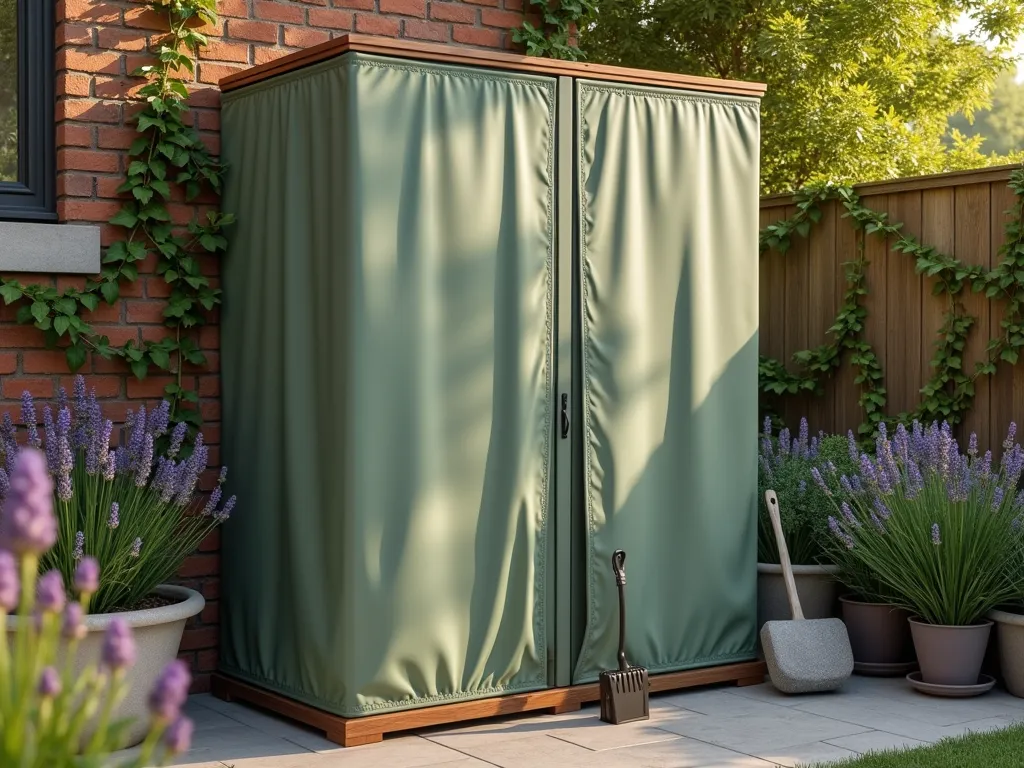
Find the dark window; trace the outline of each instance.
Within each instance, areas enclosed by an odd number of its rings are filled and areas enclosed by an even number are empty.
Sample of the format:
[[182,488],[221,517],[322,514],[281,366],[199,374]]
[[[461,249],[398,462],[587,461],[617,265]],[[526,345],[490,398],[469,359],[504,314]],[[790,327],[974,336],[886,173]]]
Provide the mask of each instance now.
[[50,0],[0,0],[0,219],[17,219],[39,221],[56,220],[55,204],[54,75],[54,2]]

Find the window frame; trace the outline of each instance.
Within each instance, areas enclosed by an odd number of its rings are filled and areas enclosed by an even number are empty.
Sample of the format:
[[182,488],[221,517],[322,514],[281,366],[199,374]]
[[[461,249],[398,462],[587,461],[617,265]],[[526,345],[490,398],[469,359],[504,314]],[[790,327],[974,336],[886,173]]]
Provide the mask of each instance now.
[[54,2],[50,0],[17,0],[18,130],[18,182],[0,181],[0,220],[15,220],[41,222],[56,222],[56,156],[54,114],[55,90]]

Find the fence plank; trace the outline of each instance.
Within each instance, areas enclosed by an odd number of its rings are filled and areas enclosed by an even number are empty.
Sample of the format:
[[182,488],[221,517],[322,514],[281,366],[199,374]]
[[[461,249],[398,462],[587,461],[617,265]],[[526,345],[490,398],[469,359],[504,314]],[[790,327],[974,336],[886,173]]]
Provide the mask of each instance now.
[[[838,213],[834,201],[822,206],[822,218],[811,231],[808,244],[809,278],[809,303],[808,320],[810,324],[808,338],[809,346],[815,347],[832,341],[832,336],[826,332],[833,324],[838,308],[838,301],[835,291],[820,289],[835,284],[837,271],[842,272],[836,261],[836,234]],[[807,398],[806,415],[813,432],[820,430],[830,430],[834,421],[836,390],[833,377],[823,381],[823,395]]]
[[[922,378],[921,346],[922,314],[922,277],[916,272],[913,258],[891,249],[898,238],[889,238],[887,259],[887,349],[886,376],[888,392],[887,415],[891,417],[913,410],[918,404]],[[922,194],[919,190],[889,195],[890,222],[903,224],[902,233],[921,237],[922,215]]]
[[[992,449],[995,454],[1001,455],[998,445],[1003,438],[1010,422],[1020,418],[1024,410],[1024,369],[1020,364],[1012,366],[1002,361],[990,385],[991,404],[990,408]],[[993,267],[1003,259],[999,252],[1005,240],[1004,225],[1011,220],[1006,211],[1012,210],[1016,202],[1015,195],[1005,183],[992,183],[990,191],[991,201],[990,257]],[[1004,301],[993,305],[990,319],[989,336],[993,338],[1002,335],[1000,324],[1006,311]]]
[[[835,378],[836,402],[834,428],[823,427],[826,431],[845,432],[850,429],[856,431],[864,416],[862,409],[859,404],[860,388],[854,383],[855,373],[847,354]],[[844,264],[858,259],[859,245],[864,233],[855,230],[850,224],[849,219],[839,218],[837,222],[836,239],[836,265],[835,291],[837,306],[841,305],[842,299],[847,287]],[[844,211],[842,206],[833,201],[838,218]]]
[[[798,235],[793,237],[790,249],[784,256],[785,266],[785,288],[784,311],[786,362],[792,368],[791,357],[794,352],[808,349],[809,314],[809,281],[808,244],[807,239]],[[795,431],[806,406],[806,397],[789,397],[784,401],[783,415],[786,423]],[[785,209],[785,218],[791,218],[798,212],[794,205]]]
[[[990,189],[989,184],[973,184],[955,188],[955,255],[965,263],[990,267],[991,220]],[[970,332],[964,363],[965,372],[972,373],[976,363],[984,359],[990,323],[990,300],[983,294],[977,294],[967,289],[960,298],[966,312],[977,319]],[[975,399],[962,424],[960,436],[965,439],[971,432],[977,432],[980,446],[991,446],[990,413],[990,377],[979,377],[975,383]]]
[[[888,356],[889,327],[887,314],[889,293],[888,276],[889,253],[886,239],[876,234],[865,234],[865,255],[868,265],[866,270],[868,295],[865,302],[868,310],[865,325],[865,338],[872,347],[882,368],[884,377],[883,384],[888,391],[894,383],[899,387],[903,374],[899,362],[894,358],[892,367],[889,365]],[[873,195],[862,199],[863,204],[876,211],[886,213],[889,209],[889,197],[885,195]]]

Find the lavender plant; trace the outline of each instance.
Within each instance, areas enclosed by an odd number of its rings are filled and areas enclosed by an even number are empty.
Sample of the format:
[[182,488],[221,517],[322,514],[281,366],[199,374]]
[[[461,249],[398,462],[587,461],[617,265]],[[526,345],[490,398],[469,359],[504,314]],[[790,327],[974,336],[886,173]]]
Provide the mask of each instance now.
[[[1024,451],[1015,441],[1016,426],[1011,423],[1000,464],[995,467],[991,451],[979,455],[976,435],[971,436],[966,454],[962,454],[948,424],[924,426],[915,421],[910,431],[900,424],[891,439],[882,423],[874,455],[861,454],[856,474],[835,476],[819,472],[820,489],[834,500],[834,513],[828,521],[831,532],[830,556],[841,568],[845,582],[863,596],[876,597],[905,608],[932,624],[963,625],[974,623],[999,604],[1020,599],[1024,591],[1024,492],[1019,488],[1024,462]],[[844,488],[855,491],[840,500],[837,495]]]
[[824,540],[828,531],[827,519],[832,509],[830,501],[813,481],[813,473],[818,464],[828,467],[845,468],[850,464],[846,439],[820,433],[815,437],[810,437],[807,419],[801,419],[799,431],[795,439],[785,427],[773,438],[770,418],[765,420],[760,441],[758,503],[759,507],[758,560],[763,563],[779,563],[779,556],[773,528],[764,503],[764,492],[769,489],[774,490],[779,498],[782,525],[793,564],[817,564],[823,559],[825,552]]
[[[129,721],[111,722],[112,713],[126,692],[125,676],[135,659],[135,645],[128,624],[115,618],[105,635],[100,664],[77,673],[75,663],[79,641],[87,634],[82,620],[96,594],[102,589],[97,560],[83,555],[75,568],[71,582],[78,599],[68,603],[64,577],[57,571],[48,571],[37,578],[40,561],[59,538],[58,523],[53,511],[53,478],[49,475],[45,458],[35,447],[17,451],[4,476],[7,481],[6,497],[0,510],[0,628],[7,623],[7,616],[17,610],[12,643],[8,631],[0,631],[0,765],[24,768],[94,768],[109,764],[109,753],[116,748]],[[193,723],[180,713],[189,689],[190,676],[186,665],[176,660],[165,668],[149,698],[151,717],[148,734],[138,755],[122,764],[121,768],[141,768],[157,761],[161,764],[189,748]],[[57,651],[63,646],[63,665]]]
[[[208,451],[199,432],[187,459],[178,458],[187,432],[184,423],[169,429],[169,403],[165,400],[148,414],[144,406],[128,412],[120,445],[112,448],[113,422],[104,419],[94,391],[88,394],[83,377],[75,378],[72,407],[64,390],[60,389],[55,412],[48,406],[42,410],[43,431],[38,430],[38,413],[32,397],[26,391],[22,399],[21,419],[26,429],[26,446],[44,450],[48,472],[55,484],[55,504],[60,532],[51,548],[42,557],[42,567],[59,571],[67,582],[85,556],[92,556],[102,565],[106,578],[88,604],[94,613],[131,608],[148,596],[157,585],[170,579],[205,537],[231,514],[236,498],[232,496],[221,505],[225,469],[207,501],[201,503],[197,490],[198,479],[207,465]],[[8,413],[0,424],[0,502],[4,498],[10,474],[21,450]]]

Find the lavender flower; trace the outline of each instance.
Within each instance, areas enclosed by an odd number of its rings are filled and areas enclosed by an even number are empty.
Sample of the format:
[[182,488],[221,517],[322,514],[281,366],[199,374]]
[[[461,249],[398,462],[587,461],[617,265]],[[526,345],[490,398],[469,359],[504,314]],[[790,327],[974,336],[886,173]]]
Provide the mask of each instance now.
[[851,461],[856,462],[859,460],[859,450],[855,436],[852,430],[848,430],[848,448]]
[[884,502],[877,498],[874,498],[873,505],[874,509],[878,516],[883,520],[888,520],[891,515],[891,511]]
[[222,485],[226,480],[228,470],[227,466],[222,466],[218,477],[217,484]]
[[848,524],[853,527],[859,527],[860,523],[855,516],[849,503],[844,500],[841,505],[841,511],[847,523]]
[[884,534],[886,531],[884,524],[877,514],[873,511],[870,516],[873,523],[879,532]]
[[136,487],[141,488],[146,487],[153,464],[154,442],[153,435],[148,433],[144,436],[142,449],[138,459],[135,483]]
[[800,448],[805,454],[809,443],[809,427],[806,418],[800,418],[798,437],[797,441]]
[[177,503],[183,505],[190,502],[200,475],[207,465],[208,455],[208,449],[203,443],[202,433],[197,433],[192,454],[186,462],[180,473],[177,494]]
[[854,541],[851,536],[842,529],[835,517],[829,516],[828,520],[828,524],[831,531],[848,549],[852,549],[854,546]]
[[40,696],[45,699],[49,699],[58,695],[61,690],[61,684],[60,677],[56,669],[51,666],[47,666],[42,671],[38,684],[37,691]]
[[993,492],[993,498],[991,507],[993,511],[997,511],[1001,508],[1004,498],[1004,490],[1001,486],[997,486]]
[[74,588],[79,594],[86,595],[90,595],[98,591],[99,587],[99,583],[100,569],[98,561],[93,557],[87,556],[80,559],[75,571],[74,578]]
[[178,422],[175,426],[171,434],[171,438],[169,446],[166,452],[167,457],[173,459],[179,451],[187,432],[187,426],[185,422]]
[[67,407],[68,403],[67,393],[64,387],[59,387],[57,395],[57,410]]
[[879,491],[884,495],[890,495],[893,491],[893,487],[889,473],[885,468],[880,468],[877,472],[876,479]]
[[42,445],[38,435],[37,426],[37,416],[33,399],[30,393],[26,390],[22,394],[21,418],[27,429],[28,435],[28,445],[33,448],[38,448]]
[[218,522],[222,523],[228,519],[236,503],[236,496],[232,495],[225,503],[222,509],[214,514],[214,519]]
[[[222,493],[221,486],[218,484],[213,490],[210,495],[207,503],[202,511],[202,515],[207,516],[213,514],[221,498]],[[799,493],[803,494],[806,487],[806,482],[802,480],[801,481]]]
[[13,422],[9,413],[5,412],[0,420],[0,448],[4,450],[5,464],[5,468],[8,474],[12,473],[16,454],[19,450],[15,435],[15,429]]
[[187,699],[191,678],[188,668],[184,662],[176,658],[165,667],[156,681],[149,695],[148,704],[150,712],[154,718],[170,721],[175,720],[180,713],[180,709]]
[[1009,488],[1015,488],[1024,470],[1024,452],[1019,445],[1015,445],[1009,452],[1005,452],[1003,456],[1003,462],[1006,482]]
[[850,481],[852,486],[855,493],[860,494],[864,493],[864,488],[863,484],[859,475],[854,475]]
[[59,571],[51,570],[41,576],[37,582],[36,597],[37,606],[40,611],[46,613],[58,613],[64,610],[66,602],[66,594],[62,577]]
[[116,529],[119,525],[119,503],[115,501],[111,505],[110,511],[107,524],[108,528],[112,530]]
[[170,403],[164,399],[160,404],[150,415],[147,431],[154,438],[158,438],[166,432],[169,424]]
[[791,451],[791,438],[789,428],[784,428],[780,431],[778,440],[779,446],[780,454],[785,455],[789,455]]
[[937,546],[941,544],[940,531],[938,523],[933,523],[931,530],[931,535],[932,543]]
[[909,461],[910,447],[909,436],[904,426],[901,422],[897,427],[892,443],[896,456],[902,461],[904,465]]
[[132,545],[131,549],[129,553],[131,557],[136,558],[140,557],[143,542],[141,538],[137,537],[134,541]]
[[105,461],[102,466],[103,477],[105,481],[112,482],[115,478],[118,462],[118,457],[119,449],[115,449],[115,451],[109,453]]
[[817,467],[813,467],[811,470],[811,475],[815,482],[827,496],[832,496],[831,492],[824,480]]
[[128,460],[128,468],[135,468],[139,459],[143,452],[145,446],[146,428],[146,410],[144,405],[140,405],[139,409],[133,420],[127,448]]
[[10,613],[16,608],[19,600],[19,592],[20,584],[17,564],[13,555],[5,550],[0,550],[0,613]]
[[106,419],[94,439],[95,447],[95,461],[100,470],[105,472],[110,451],[110,441],[113,429],[113,422]]
[[849,478],[845,474],[840,477],[840,484],[843,490],[846,494],[851,496],[854,494],[854,490]]
[[136,649],[131,630],[127,623],[122,618],[115,618],[111,622],[106,631],[102,647],[101,658],[104,665],[112,670],[117,670],[132,666],[136,658]]
[[812,437],[810,442],[809,451],[808,449],[809,458],[816,458],[819,454],[821,438],[817,437]]
[[164,745],[170,755],[175,755],[180,754],[187,751],[190,747],[194,726],[192,721],[187,717],[181,716],[171,724],[164,733],[163,739]]
[[58,441],[58,435],[51,408],[48,405],[43,408],[43,418],[45,438],[45,453],[48,467],[52,469],[58,465],[58,457],[57,453]]
[[969,439],[969,444],[968,448],[967,455],[973,458],[978,455],[978,440],[976,432],[972,432]]
[[992,454],[989,449],[984,455],[981,464],[979,475],[982,479],[986,480],[991,476]]
[[916,461],[910,460],[907,464],[907,473],[906,498],[913,500],[923,490],[924,482]]
[[[774,476],[770,464],[766,458],[763,455],[759,457],[759,463],[766,476],[771,480]],[[161,499],[167,501],[170,499]]]
[[770,416],[765,416],[763,422],[763,435],[770,438],[772,434],[772,422]]
[[26,448],[18,453],[10,478],[10,488],[0,512],[0,546],[17,554],[40,554],[53,546],[57,535],[57,522],[53,512],[53,482],[47,473],[44,455],[35,448]]
[[70,442],[71,412],[65,407],[58,412],[57,427],[58,438],[56,452],[57,465],[56,467],[57,493],[59,499],[66,502],[72,498],[72,485],[71,474],[74,468],[74,457]]
[[75,560],[81,560],[84,555],[84,549],[85,539],[83,531],[77,531],[75,539],[75,546],[72,555]]
[[82,640],[87,635],[88,631],[84,623],[84,610],[81,604],[77,602],[69,602],[65,608],[63,618],[61,633],[64,638],[68,640]]
[[1017,427],[1016,422],[1011,422],[1008,429],[1008,433],[1006,438],[1002,444],[1003,448],[1008,451],[1014,447],[1015,443],[1015,438]]
[[10,482],[6,470],[2,467],[0,467],[0,503],[4,500],[10,489]]
[[877,487],[878,481],[876,470],[874,465],[869,457],[864,453],[860,459],[860,471],[865,483],[870,487]]

